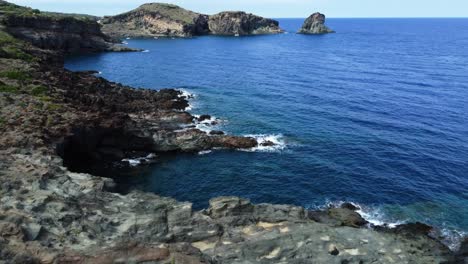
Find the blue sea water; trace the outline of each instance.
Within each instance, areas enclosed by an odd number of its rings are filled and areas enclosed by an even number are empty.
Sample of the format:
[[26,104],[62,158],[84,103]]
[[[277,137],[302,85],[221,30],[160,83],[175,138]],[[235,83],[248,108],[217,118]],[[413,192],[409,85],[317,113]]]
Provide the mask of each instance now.
[[294,35],[303,22],[299,19],[280,19],[280,24],[288,34],[248,37],[220,37],[210,36],[187,39],[152,39],[126,40],[129,46],[148,50],[140,53],[105,53],[69,58],[65,66],[73,70],[98,70],[108,79],[133,86],[158,89],[166,87],[183,89],[194,94],[191,112],[197,114],[209,113],[226,121],[216,128],[234,134],[264,136],[284,144],[280,148],[251,151],[216,151],[202,155],[186,154],[161,159],[154,167],[132,176],[128,181],[139,188],[193,203],[196,208],[206,207],[209,199],[220,195],[235,195],[249,198],[255,202],[294,204],[314,209],[330,202],[352,201],[360,204],[366,217],[376,222],[422,221],[436,226],[451,234],[468,232],[468,19],[329,19],[326,23],[338,33],[319,36]]

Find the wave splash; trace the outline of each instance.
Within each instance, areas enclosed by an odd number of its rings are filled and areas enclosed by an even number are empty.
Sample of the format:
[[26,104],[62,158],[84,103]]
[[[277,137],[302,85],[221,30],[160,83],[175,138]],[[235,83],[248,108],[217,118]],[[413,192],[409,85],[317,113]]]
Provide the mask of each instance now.
[[[346,201],[328,201],[324,204],[316,206],[312,206],[311,209],[322,210],[329,208],[336,208],[340,207],[345,203],[349,203],[357,207],[359,209],[356,212],[362,216],[365,220],[369,222],[368,227],[377,226],[381,226],[389,228],[395,228],[400,225],[406,224],[411,222],[415,222],[417,221],[408,219],[402,220],[398,220],[392,219],[389,215],[385,213],[383,208],[380,206],[372,206],[364,205],[359,203]],[[458,250],[464,238],[468,236],[468,233],[460,231],[444,226],[439,227],[435,226],[434,232],[430,236],[436,237],[444,244],[448,247],[454,252]]]
[[258,143],[258,146],[250,149],[246,149],[242,151],[255,152],[279,152],[285,150],[287,146],[285,139],[285,137],[281,134],[255,134],[251,135],[244,135],[247,137],[251,137],[256,139]]

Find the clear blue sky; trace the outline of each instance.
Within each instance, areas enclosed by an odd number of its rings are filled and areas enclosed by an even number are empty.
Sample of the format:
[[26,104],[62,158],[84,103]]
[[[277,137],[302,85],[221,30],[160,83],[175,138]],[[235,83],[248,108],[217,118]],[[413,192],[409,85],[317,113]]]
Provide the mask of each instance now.
[[[227,10],[241,10],[272,18],[293,17],[305,17],[316,11],[324,13],[329,17],[468,17],[468,0],[165,0],[164,2],[176,4],[188,9],[207,14],[211,14]],[[112,15],[130,10],[144,3],[153,2],[150,0],[8,0],[11,2],[36,8],[47,11],[82,13],[97,15]]]

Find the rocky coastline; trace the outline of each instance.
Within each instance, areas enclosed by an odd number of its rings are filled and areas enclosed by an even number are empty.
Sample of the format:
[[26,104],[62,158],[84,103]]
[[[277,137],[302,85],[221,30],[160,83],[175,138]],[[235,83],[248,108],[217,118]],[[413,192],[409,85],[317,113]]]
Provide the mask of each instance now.
[[[210,134],[195,128],[196,123],[210,118],[206,115],[197,117],[185,111],[188,105],[188,96],[174,89],[150,90],[132,88],[97,77],[94,72],[71,72],[63,68],[63,57],[66,53],[112,50],[106,45],[94,45],[88,37],[114,45],[90,19],[83,23],[72,17],[57,19],[30,9],[24,8],[0,0],[0,185],[0,263],[464,263],[468,255],[467,240],[458,252],[452,252],[434,237],[432,227],[419,223],[403,225],[394,228],[370,226],[355,210],[359,209],[350,203],[317,211],[290,205],[254,204],[248,200],[236,197],[223,197],[211,199],[209,209],[194,211],[190,203],[138,191],[123,194],[116,192],[118,186],[113,179],[90,174],[88,170],[93,166],[129,166],[127,159],[181,152],[195,152],[216,148],[238,149],[255,147],[259,143],[253,138],[226,135],[219,133]],[[75,38],[74,34],[69,35],[68,22],[82,40],[72,47],[64,43]],[[36,39],[29,32],[39,32],[49,37]],[[50,31],[46,23],[51,23],[56,30]],[[18,16],[27,16],[18,22]]]

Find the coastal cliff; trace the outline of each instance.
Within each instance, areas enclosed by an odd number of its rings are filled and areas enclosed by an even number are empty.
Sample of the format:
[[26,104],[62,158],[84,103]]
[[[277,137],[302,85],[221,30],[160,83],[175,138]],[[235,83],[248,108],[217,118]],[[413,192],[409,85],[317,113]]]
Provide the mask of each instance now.
[[278,25],[277,21],[242,12],[224,12],[210,16],[193,12],[172,4],[154,3],[145,4],[134,10],[119,15],[108,17],[104,17],[101,21],[103,32],[116,38],[129,37],[187,37],[205,35],[244,35],[273,34],[282,32]]
[[[2,22],[0,32],[0,175],[0,262],[7,263],[373,263],[461,263],[466,256],[467,243],[455,254],[433,237],[434,228],[420,223],[399,226],[395,229],[371,226],[358,214],[354,205],[347,204],[318,211],[290,205],[254,204],[248,200],[236,197],[223,197],[211,199],[208,209],[195,212],[189,203],[138,191],[119,193],[117,183],[112,179],[88,173],[91,166],[130,168],[128,160],[142,158],[147,162],[169,153],[192,152],[214,148],[251,148],[259,144],[253,138],[224,135],[210,135],[193,127],[208,116],[196,117],[185,111],[190,96],[173,89],[153,90],[137,89],[96,77],[94,72],[71,72],[63,68],[62,57],[67,48],[56,43],[50,45],[64,49],[54,51],[41,48],[41,44],[24,35],[12,36],[10,27]],[[33,22],[27,30],[34,31],[35,26]],[[54,36],[48,40],[59,40],[61,36]]]
[[114,37],[158,37],[162,36],[167,37],[188,37],[198,35],[203,35],[208,33],[208,16],[196,13],[179,7],[175,5],[169,4],[149,3],[151,4],[145,4],[134,10],[118,15],[109,17],[105,17],[100,21],[103,31],[107,34]]
[[39,48],[53,50],[59,50],[67,53],[86,52],[109,51],[129,51],[132,49],[117,45],[112,39],[101,32],[100,26],[95,20],[88,16],[69,15],[56,13],[48,13],[19,6],[2,1],[0,3],[0,18],[8,33],[15,37],[26,40]]
[[332,30],[325,26],[325,15],[324,15],[320,13],[315,13],[311,15],[304,21],[302,28],[300,29],[298,33],[303,34],[321,34],[334,33],[336,32]]

